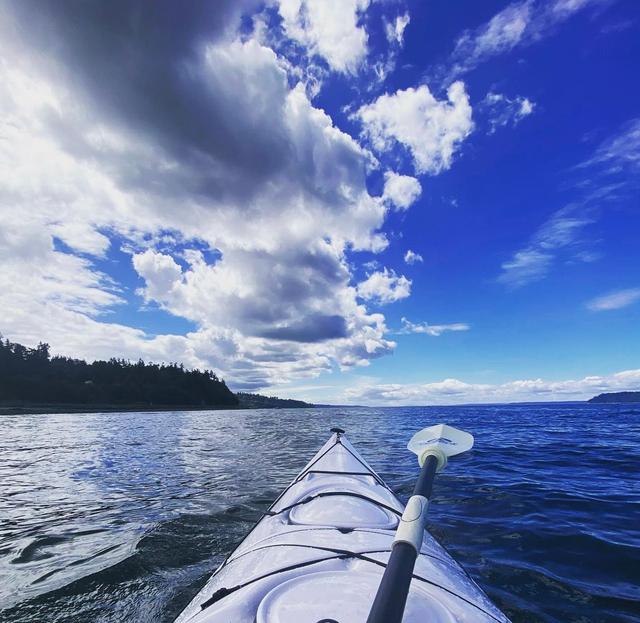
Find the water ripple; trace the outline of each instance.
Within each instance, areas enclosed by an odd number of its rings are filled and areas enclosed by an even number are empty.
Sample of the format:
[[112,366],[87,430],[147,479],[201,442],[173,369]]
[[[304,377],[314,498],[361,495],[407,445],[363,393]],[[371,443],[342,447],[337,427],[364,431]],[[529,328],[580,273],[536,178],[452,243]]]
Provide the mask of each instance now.
[[404,449],[412,431],[443,420],[474,432],[475,450],[453,462],[437,481],[429,528],[515,622],[640,622],[640,481],[640,423],[637,409],[603,405],[566,404],[378,409],[352,408],[273,411],[75,414],[1,417],[0,426],[0,618],[8,623],[33,621],[170,623],[201,587],[209,575],[325,439],[331,426],[343,426],[361,451],[401,497],[411,493],[416,473],[414,459]]

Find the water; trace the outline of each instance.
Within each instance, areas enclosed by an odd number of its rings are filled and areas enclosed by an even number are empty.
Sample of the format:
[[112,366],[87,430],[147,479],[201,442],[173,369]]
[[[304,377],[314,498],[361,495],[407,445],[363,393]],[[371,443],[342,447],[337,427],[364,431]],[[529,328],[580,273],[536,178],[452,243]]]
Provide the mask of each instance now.
[[0,620],[4,622],[171,622],[204,584],[209,575],[328,436],[330,426],[341,425],[355,445],[403,499],[410,495],[417,468],[404,447],[412,431],[442,421],[471,430],[477,439],[474,451],[453,461],[436,483],[430,529],[514,622],[640,622],[640,406],[561,404],[557,405],[405,408],[375,408],[11,416],[0,417]]

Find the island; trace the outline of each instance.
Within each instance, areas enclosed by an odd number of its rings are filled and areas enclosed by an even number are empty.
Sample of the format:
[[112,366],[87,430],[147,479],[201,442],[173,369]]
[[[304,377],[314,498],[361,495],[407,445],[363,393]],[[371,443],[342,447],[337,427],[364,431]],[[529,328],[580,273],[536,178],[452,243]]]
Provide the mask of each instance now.
[[314,406],[305,402],[244,393],[234,393],[216,373],[210,370],[188,369],[177,363],[160,364],[114,358],[92,362],[61,356],[51,356],[49,344],[40,343],[33,349],[0,337],[0,414],[100,411],[138,411],[249,408],[301,408]]
[[640,391],[623,391],[625,392],[605,393],[600,394],[587,401],[590,403],[640,403]]
[[264,409],[269,408],[305,408],[314,407],[315,405],[298,400],[292,399],[284,399],[276,397],[265,396],[258,394],[238,392],[236,394],[239,401],[240,408]]

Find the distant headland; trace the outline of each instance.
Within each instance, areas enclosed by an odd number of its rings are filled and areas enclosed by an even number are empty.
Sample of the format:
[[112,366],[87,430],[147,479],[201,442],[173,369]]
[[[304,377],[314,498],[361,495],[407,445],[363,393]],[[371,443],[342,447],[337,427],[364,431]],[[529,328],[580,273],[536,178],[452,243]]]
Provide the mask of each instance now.
[[592,398],[587,402],[594,403],[640,403],[640,391],[624,391],[626,392],[606,393],[602,393]]
[[51,355],[49,344],[41,343],[33,349],[0,337],[0,414],[99,411],[143,411],[248,408],[301,408],[314,406],[302,401],[276,398],[246,393],[233,393],[223,380],[210,370],[190,370],[177,363],[159,364],[113,358],[107,361],[96,361],[89,363],[83,360]]

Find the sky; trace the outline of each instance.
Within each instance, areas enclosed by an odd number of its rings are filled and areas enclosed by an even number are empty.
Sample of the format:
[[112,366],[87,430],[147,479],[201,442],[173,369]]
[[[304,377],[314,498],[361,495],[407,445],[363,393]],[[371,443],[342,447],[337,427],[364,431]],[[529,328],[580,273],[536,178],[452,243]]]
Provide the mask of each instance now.
[[234,389],[336,404],[408,405],[584,399],[601,392],[640,389],[640,80],[640,8],[636,0],[406,1],[400,0],[231,0],[179,2],[131,0],[5,0],[0,7],[0,333],[27,346],[46,340],[54,353],[92,360],[117,356],[213,369]]

